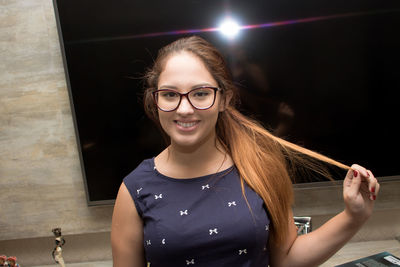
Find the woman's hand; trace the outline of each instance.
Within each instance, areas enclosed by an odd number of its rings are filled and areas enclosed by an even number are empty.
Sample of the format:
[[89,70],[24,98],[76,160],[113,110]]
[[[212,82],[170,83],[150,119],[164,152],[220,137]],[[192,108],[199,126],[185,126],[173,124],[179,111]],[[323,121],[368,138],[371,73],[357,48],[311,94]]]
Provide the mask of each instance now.
[[345,211],[353,220],[355,222],[363,222],[369,218],[372,213],[374,202],[378,194],[380,186],[377,180],[371,172],[363,167],[356,164],[353,164],[347,174],[344,181],[343,188],[343,193],[344,201],[346,206]]
[[[358,165],[353,164],[348,172],[343,183],[343,194],[346,207],[344,211],[332,218],[317,229],[305,235],[298,236],[295,229],[294,223],[290,224],[286,241],[283,245],[278,246],[270,245],[271,266],[318,266],[328,259],[352,238],[370,216],[380,187],[372,172]],[[288,218],[292,218],[292,213],[290,213]]]

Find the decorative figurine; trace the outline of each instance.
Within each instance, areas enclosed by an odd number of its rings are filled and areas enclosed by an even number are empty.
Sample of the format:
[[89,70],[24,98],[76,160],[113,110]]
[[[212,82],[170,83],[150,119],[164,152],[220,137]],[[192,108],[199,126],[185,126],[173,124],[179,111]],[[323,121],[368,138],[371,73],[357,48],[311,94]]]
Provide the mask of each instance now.
[[0,266],[6,266],[7,256],[3,255],[0,255]]
[[20,266],[17,262],[17,260],[15,256],[10,256],[12,257],[8,257],[7,260],[8,265],[5,266],[14,267],[20,267]]
[[53,258],[57,264],[58,263],[61,267],[65,267],[65,263],[63,258],[62,255],[62,247],[65,243],[65,239],[62,236],[61,232],[61,228],[53,228],[52,231],[56,238],[55,239],[55,243],[56,245],[52,253]]

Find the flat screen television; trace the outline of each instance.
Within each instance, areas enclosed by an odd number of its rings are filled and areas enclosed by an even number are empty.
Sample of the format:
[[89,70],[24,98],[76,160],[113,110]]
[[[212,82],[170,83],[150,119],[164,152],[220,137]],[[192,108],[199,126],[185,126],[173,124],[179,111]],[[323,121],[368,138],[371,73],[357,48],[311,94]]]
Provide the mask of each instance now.
[[[400,165],[395,155],[399,149],[399,136],[397,130],[399,119],[400,63],[400,4],[398,0],[377,1],[373,0],[301,1],[277,0],[217,1],[213,0],[155,1],[54,0],[54,4],[83,173],[89,205],[112,203],[123,178],[143,160],[156,155],[166,146],[157,128],[144,114],[141,97],[144,85],[141,78],[156,56],[159,48],[181,37],[199,35],[214,44],[225,56],[241,96],[240,111],[258,120],[277,135],[338,160],[346,164],[359,163],[371,169],[377,177],[396,176],[400,174]],[[301,180],[298,182],[314,182],[313,178]],[[226,27],[225,19],[231,19]]]

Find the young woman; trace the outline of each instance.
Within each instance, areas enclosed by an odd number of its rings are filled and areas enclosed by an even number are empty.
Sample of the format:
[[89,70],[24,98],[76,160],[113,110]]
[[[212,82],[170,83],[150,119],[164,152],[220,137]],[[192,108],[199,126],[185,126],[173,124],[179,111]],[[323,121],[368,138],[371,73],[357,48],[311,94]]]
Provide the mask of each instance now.
[[[235,89],[222,56],[213,46],[200,37],[195,36],[180,39],[161,49],[153,67],[147,73],[147,86],[144,97],[145,108],[149,116],[159,125],[169,141],[167,148],[154,158],[145,160],[123,180],[115,203],[111,236],[114,266],[149,266],[153,267],[204,266],[209,267],[234,266],[317,266],[329,258],[353,236],[370,216],[379,190],[379,184],[370,171],[358,165],[346,166],[316,153],[297,146],[274,136],[256,123],[238,112],[235,108],[236,98]],[[291,208],[293,197],[291,178],[292,166],[302,166],[320,172],[317,162],[321,160],[348,170],[343,185],[345,210],[308,235],[297,236]],[[356,127],[352,131],[362,132],[364,128]]]

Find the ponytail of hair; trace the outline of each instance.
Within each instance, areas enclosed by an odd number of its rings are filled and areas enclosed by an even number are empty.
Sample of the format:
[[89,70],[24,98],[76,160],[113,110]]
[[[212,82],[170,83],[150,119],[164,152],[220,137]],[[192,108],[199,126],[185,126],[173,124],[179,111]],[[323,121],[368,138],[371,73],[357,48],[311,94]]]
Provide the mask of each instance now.
[[270,228],[271,237],[271,241],[278,245],[283,243],[288,232],[290,221],[288,215],[293,203],[293,193],[291,175],[296,167],[292,167],[298,163],[307,168],[322,174],[327,177],[330,177],[328,172],[324,170],[318,162],[320,161],[335,165],[344,169],[349,169],[349,167],[322,155],[289,142],[275,136],[268,131],[257,122],[248,118],[232,107],[228,107],[225,111],[221,112],[217,124],[217,135],[220,141],[231,156],[234,162],[242,180],[242,190],[244,195],[243,181],[247,183],[263,200],[268,211],[272,224]]

